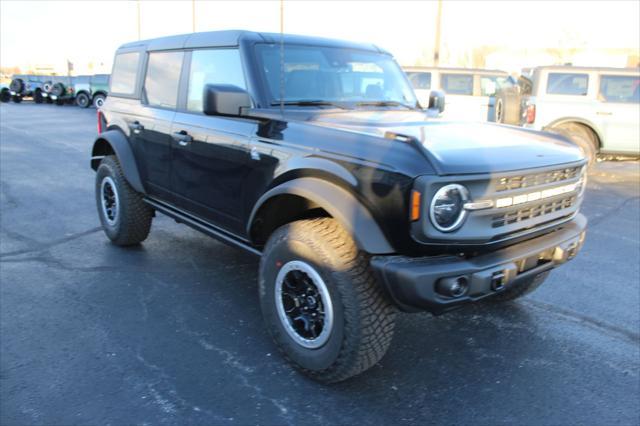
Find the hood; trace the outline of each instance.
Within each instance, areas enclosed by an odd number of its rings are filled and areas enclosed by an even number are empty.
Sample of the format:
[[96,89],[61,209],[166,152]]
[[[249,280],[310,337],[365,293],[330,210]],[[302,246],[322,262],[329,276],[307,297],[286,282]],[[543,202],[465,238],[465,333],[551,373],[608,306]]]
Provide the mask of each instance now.
[[390,133],[412,137],[424,148],[439,175],[502,172],[571,163],[584,160],[580,150],[560,136],[509,126],[486,123],[450,122],[427,118],[424,113],[415,111],[352,111],[311,115],[305,121],[318,125],[338,128],[348,131],[382,137]]

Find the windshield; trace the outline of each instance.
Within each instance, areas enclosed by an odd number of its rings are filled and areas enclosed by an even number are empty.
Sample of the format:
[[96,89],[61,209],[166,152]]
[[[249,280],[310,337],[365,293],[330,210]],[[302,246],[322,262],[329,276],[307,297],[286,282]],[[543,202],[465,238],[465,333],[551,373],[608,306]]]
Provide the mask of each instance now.
[[266,81],[271,104],[276,105],[282,102],[288,104],[303,103],[308,106],[322,103],[339,105],[344,107],[371,106],[403,106],[414,108],[417,103],[414,93],[404,74],[392,57],[386,54],[331,47],[284,45],[284,74],[281,79],[281,52],[280,45],[268,44],[259,44],[257,48],[259,65]]

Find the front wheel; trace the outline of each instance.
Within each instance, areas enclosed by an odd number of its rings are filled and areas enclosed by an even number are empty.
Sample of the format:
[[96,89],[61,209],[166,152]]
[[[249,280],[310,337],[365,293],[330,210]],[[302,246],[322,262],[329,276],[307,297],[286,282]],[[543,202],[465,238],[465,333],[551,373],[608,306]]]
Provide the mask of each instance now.
[[12,99],[14,103],[21,103],[23,99],[22,98],[21,96],[15,95],[11,97],[13,98]]
[[142,195],[134,190],[127,181],[116,157],[107,155],[101,162],[97,170],[95,187],[97,208],[103,229],[108,238],[117,245],[124,246],[137,244],[145,240],[149,234],[153,215],[153,209],[143,201]]
[[370,268],[368,255],[358,250],[350,235],[333,218],[318,218],[298,221],[285,225],[275,231],[267,243],[260,265],[260,301],[266,325],[276,344],[287,360],[305,374],[316,380],[328,383],[341,381],[358,374],[375,365],[385,354],[392,339],[395,321],[395,309],[382,290]]
[[93,106],[98,109],[102,107],[106,98],[104,95],[100,94],[99,94],[95,96],[93,100]]

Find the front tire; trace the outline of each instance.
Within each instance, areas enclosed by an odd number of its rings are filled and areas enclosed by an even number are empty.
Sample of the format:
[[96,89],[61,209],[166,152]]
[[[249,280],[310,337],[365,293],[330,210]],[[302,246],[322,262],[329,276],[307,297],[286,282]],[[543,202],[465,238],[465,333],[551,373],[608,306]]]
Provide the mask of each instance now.
[[395,309],[384,293],[370,268],[368,255],[359,251],[350,235],[333,218],[318,218],[298,221],[285,225],[275,231],[267,243],[260,264],[260,301],[266,325],[276,344],[287,360],[303,373],[318,381],[329,383],[341,381],[358,374],[375,365],[385,354],[392,339],[395,321]]
[[23,99],[22,98],[21,96],[15,95],[11,97],[13,98],[12,99],[14,103],[21,103]]
[[95,96],[93,100],[93,106],[97,109],[101,108],[103,105],[106,98],[104,95],[100,94],[99,94]]
[[153,215],[153,209],[143,201],[142,195],[134,190],[127,181],[116,157],[107,155],[101,162],[96,174],[95,188],[97,209],[104,232],[111,241],[117,245],[126,246],[137,244],[145,240],[149,234]]
[[575,123],[565,123],[558,126],[551,128],[551,130],[568,138],[580,149],[587,160],[587,164],[589,168],[593,167],[596,163],[598,151],[596,137],[591,131],[582,125]]

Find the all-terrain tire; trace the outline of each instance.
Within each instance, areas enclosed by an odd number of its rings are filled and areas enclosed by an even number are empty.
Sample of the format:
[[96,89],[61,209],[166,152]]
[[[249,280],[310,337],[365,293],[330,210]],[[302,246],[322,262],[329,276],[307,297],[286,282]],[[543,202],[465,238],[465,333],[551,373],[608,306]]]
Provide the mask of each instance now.
[[[150,231],[153,215],[153,209],[143,201],[143,197],[130,186],[126,179],[116,156],[107,156],[101,162],[97,170],[95,187],[97,208],[104,232],[115,245],[126,246],[137,244],[146,239]],[[115,192],[116,208],[116,212],[111,218],[104,203],[104,192],[107,185]]]
[[81,92],[76,96],[75,101],[76,105],[81,108],[87,108],[91,105],[91,100],[88,94]]
[[588,167],[592,167],[596,163],[598,151],[596,138],[592,131],[580,124],[576,123],[564,123],[549,129],[552,131],[560,134],[566,137],[574,143],[580,149],[587,160]]
[[44,98],[41,91],[40,90],[36,90],[34,93],[33,99],[36,104],[40,104],[43,103],[44,99]]
[[[303,373],[318,381],[328,383],[338,382],[363,372],[377,363],[385,354],[391,342],[394,330],[396,310],[382,289],[369,265],[369,256],[358,249],[348,232],[335,219],[323,217],[289,223],[277,229],[270,238],[266,246],[261,260],[259,285],[261,305],[266,325],[276,344],[287,360]],[[333,308],[333,322],[328,339],[322,346],[315,348],[305,347],[295,340],[287,329],[286,319],[281,319],[278,312],[276,293],[276,282],[281,268],[296,262],[301,262],[312,267],[325,283]]]
[[544,283],[550,272],[548,271],[532,277],[516,285],[509,287],[502,291],[486,299],[488,301],[494,303],[498,303],[511,301],[527,295],[534,291]]

